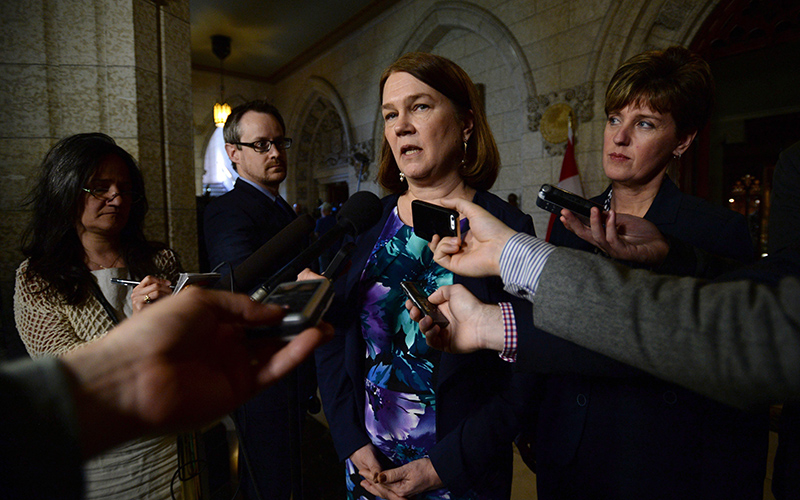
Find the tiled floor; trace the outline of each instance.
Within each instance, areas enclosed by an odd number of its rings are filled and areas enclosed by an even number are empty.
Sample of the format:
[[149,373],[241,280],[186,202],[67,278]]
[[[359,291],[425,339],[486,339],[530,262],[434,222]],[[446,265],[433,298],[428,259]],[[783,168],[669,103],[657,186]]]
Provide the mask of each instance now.
[[511,500],[534,500],[537,498],[536,491],[536,484],[535,475],[524,463],[515,446],[514,451],[514,473],[512,485],[512,491]]

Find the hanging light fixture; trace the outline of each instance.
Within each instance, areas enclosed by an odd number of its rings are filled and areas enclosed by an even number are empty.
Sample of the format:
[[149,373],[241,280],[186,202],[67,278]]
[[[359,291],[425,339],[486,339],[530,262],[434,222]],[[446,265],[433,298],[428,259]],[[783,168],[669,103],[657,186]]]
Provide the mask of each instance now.
[[231,107],[224,101],[224,81],[223,60],[230,54],[231,46],[231,38],[224,35],[211,35],[212,45],[212,50],[215,55],[220,61],[220,100],[214,106],[214,110],[213,114],[216,127],[223,127],[227,119],[231,112]]

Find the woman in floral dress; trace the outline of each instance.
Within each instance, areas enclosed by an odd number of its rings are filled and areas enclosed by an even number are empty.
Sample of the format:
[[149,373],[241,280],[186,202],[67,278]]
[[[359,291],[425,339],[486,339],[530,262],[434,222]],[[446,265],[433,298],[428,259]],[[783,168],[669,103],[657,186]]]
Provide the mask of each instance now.
[[[435,264],[426,241],[414,234],[411,201],[418,199],[437,204],[441,199],[459,197],[481,205],[515,229],[533,234],[532,219],[487,191],[498,177],[499,157],[478,93],[468,75],[452,61],[428,53],[407,53],[383,72],[381,87],[384,133],[379,180],[392,194],[384,198],[382,220],[359,237],[350,272],[337,282],[336,301],[326,318],[337,327],[336,339],[316,351],[319,385],[337,452],[345,462],[348,498],[500,499],[509,497],[511,478],[511,444],[517,428],[513,391],[519,386],[509,364],[488,351],[459,356],[432,350],[404,307],[405,297],[399,283],[408,280],[420,282],[427,294],[444,285],[461,282],[482,300],[505,303],[505,313],[524,321],[530,317],[530,306],[503,292],[500,280],[461,278]],[[470,230],[462,219],[462,234]]]

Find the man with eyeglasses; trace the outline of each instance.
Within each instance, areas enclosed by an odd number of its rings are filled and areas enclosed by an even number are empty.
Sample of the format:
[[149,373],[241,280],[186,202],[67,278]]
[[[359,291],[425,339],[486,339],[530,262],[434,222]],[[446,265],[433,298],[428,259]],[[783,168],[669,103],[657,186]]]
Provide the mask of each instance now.
[[206,209],[204,217],[205,240],[210,264],[212,268],[224,263],[234,267],[242,262],[296,217],[290,206],[279,196],[279,187],[287,175],[287,149],[291,146],[292,140],[285,137],[285,128],[283,118],[274,106],[262,100],[248,102],[234,108],[224,126],[225,149],[238,176],[233,190],[212,201]]
[[[210,267],[223,266],[219,271],[224,274],[241,263],[297,217],[290,205],[279,195],[279,187],[287,175],[287,150],[293,141],[286,137],[284,121],[279,111],[265,100],[254,100],[234,108],[228,118],[223,131],[228,155],[239,176],[232,190],[210,202],[204,212],[204,232]],[[300,403],[297,418],[302,423],[307,401],[314,397],[316,385],[312,360],[299,367],[297,377],[286,379],[263,392],[235,411],[235,420],[246,457],[240,453],[240,478],[245,498],[289,499],[291,494],[290,448],[291,444],[289,394],[295,389]],[[262,276],[260,280],[265,280],[270,276]]]

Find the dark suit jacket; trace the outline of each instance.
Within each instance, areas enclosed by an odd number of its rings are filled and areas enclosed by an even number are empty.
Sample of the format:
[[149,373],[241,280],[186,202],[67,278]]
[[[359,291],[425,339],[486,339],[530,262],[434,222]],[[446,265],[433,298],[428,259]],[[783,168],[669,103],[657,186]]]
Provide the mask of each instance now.
[[[772,185],[771,203],[768,227],[769,228],[768,251],[772,255],[786,248],[800,245],[800,142],[797,142],[782,152],[775,168]],[[779,443],[776,454],[772,485],[772,492],[778,500],[792,498],[800,492],[800,404],[796,402],[783,405],[779,426]]]
[[[204,211],[204,231],[210,266],[213,268],[225,261],[234,267],[243,261],[292,221],[297,216],[288,213],[256,188],[241,179],[237,179],[233,190],[211,201]],[[221,269],[222,274],[226,274],[228,269]]]
[[774,172],[772,187],[769,227],[768,250],[771,255],[784,248],[800,243],[800,142],[797,142],[782,152]]
[[[471,488],[484,494],[483,498],[508,498],[510,494],[511,468],[511,443],[516,432],[515,398],[508,396],[509,391],[525,391],[521,380],[513,378],[510,364],[502,361],[495,352],[482,351],[466,355],[442,354],[435,371],[436,415],[437,444],[428,452],[434,467],[448,489],[457,495],[463,495]],[[357,286],[368,257],[391,212],[396,205],[397,194],[383,199],[384,212],[380,221],[357,239],[357,246],[349,273],[336,283],[336,299],[325,318],[336,327],[335,339],[317,349],[316,355],[320,389],[327,418],[338,455],[343,460],[370,441],[364,425],[364,368],[366,347],[362,336],[360,319],[361,305]],[[516,309],[526,310],[530,322],[530,304],[505,293],[500,278],[477,279],[455,276],[453,281],[464,285],[485,302],[512,302]],[[516,230],[534,234],[532,219],[490,193],[478,192],[472,200]]]
[[[572,366],[576,374],[548,376],[536,434],[537,476],[541,499],[563,497],[565,493],[571,498],[723,498],[761,498],[767,451],[767,411],[753,414],[734,409],[605,358],[592,358],[597,365],[576,366],[567,348],[551,364],[567,370]],[[645,218],[656,224],[663,233],[679,238],[707,251],[745,261],[752,259],[754,254],[744,217],[682,193],[666,178]],[[575,236],[558,223],[552,231],[553,244],[593,251],[594,247]],[[575,347],[576,356],[589,357],[583,349]],[[594,199],[602,204],[608,191]]]
[[[297,387],[298,407],[298,420],[302,421],[306,411],[306,404],[314,397],[316,388],[314,360],[308,360],[296,370],[296,385],[288,378],[260,393],[236,410],[236,424],[243,437],[252,474],[262,497],[289,500],[291,493],[290,447],[297,445],[290,440],[292,426],[288,410],[291,393],[290,388]],[[283,209],[256,188],[241,179],[237,179],[233,190],[210,202],[204,213],[204,230],[210,266],[214,267],[226,261],[233,269],[273,237],[296,217],[294,213]],[[242,488],[248,498],[256,498],[249,476],[242,476]],[[259,278],[259,282],[266,280],[272,273],[268,271]],[[225,267],[220,269],[221,274],[227,274],[230,270]],[[287,263],[293,255],[286,258]]]

